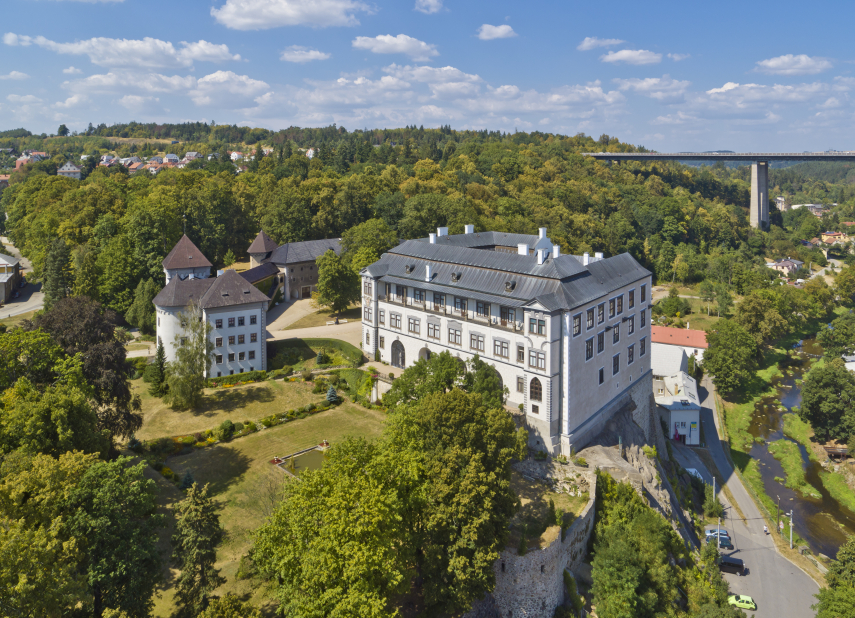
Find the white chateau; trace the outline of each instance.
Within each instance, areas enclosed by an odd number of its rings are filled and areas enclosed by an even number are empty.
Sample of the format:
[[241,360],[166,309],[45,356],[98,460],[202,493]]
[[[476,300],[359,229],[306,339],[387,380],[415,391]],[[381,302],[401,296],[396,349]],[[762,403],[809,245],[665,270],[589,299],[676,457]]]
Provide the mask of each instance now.
[[215,345],[215,357],[206,377],[217,377],[267,368],[266,349],[266,314],[270,299],[243,276],[234,270],[225,270],[218,277],[210,278],[211,264],[185,234],[162,262],[167,284],[154,299],[157,319],[156,333],[158,342],[164,345],[167,361],[175,360],[175,350],[183,342],[178,313],[186,310],[191,303],[201,301],[204,319],[211,323],[211,337]]
[[428,238],[403,242],[362,271],[363,347],[370,358],[379,350],[380,359],[402,369],[443,350],[466,361],[476,355],[493,366],[509,391],[507,406],[521,406],[530,432],[530,446],[556,454],[568,454],[584,446],[620,408],[628,408],[647,434],[653,435],[652,377],[650,361],[650,304],[651,274],[626,253],[615,257],[562,255],[541,227],[538,236],[495,232],[475,233],[473,226],[467,225],[465,234],[450,236],[444,227]]

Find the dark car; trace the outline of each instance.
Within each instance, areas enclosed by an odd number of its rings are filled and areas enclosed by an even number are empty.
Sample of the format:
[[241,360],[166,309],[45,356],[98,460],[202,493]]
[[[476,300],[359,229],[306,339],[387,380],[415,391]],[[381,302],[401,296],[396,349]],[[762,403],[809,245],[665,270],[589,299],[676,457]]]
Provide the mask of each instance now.
[[734,549],[731,539],[728,537],[721,536],[721,537],[710,536],[705,540],[709,544],[717,544],[718,547],[726,549]]
[[741,559],[728,556],[720,556],[719,567],[722,572],[734,573],[740,576],[745,575],[745,567],[743,562]]

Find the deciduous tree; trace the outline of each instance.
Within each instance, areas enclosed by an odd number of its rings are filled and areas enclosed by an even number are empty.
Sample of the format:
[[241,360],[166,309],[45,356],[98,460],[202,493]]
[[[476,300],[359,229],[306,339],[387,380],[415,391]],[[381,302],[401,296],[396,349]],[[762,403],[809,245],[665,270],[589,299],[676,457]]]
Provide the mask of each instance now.
[[704,354],[704,369],[713,376],[713,381],[717,388],[724,394],[732,392],[741,386],[752,377],[753,372],[757,365],[757,342],[740,324],[731,320],[724,319],[718,321],[714,326],[707,330],[708,349]]
[[175,409],[191,409],[197,407],[201,399],[207,373],[213,360],[214,346],[209,335],[212,327],[203,317],[203,312],[200,302],[195,302],[179,313],[179,331],[172,343],[176,359],[169,364],[167,382],[168,390],[164,399]]
[[846,369],[842,359],[836,358],[821,366],[814,366],[805,377],[802,389],[802,404],[799,411],[800,416],[813,427],[817,439],[824,442],[830,439],[848,440],[855,432],[855,379],[855,375]]
[[161,288],[152,278],[139,283],[135,292],[134,301],[125,316],[126,320],[132,325],[138,327],[141,333],[149,335],[155,333],[156,321],[156,315],[153,300],[157,295]]
[[45,261],[43,277],[43,287],[45,308],[49,309],[60,300],[67,296],[72,286],[73,280],[71,271],[70,252],[64,238],[55,238],[51,243]]
[[350,304],[358,301],[360,297],[359,278],[353,270],[343,262],[341,258],[329,249],[325,254],[317,258],[318,276],[317,292],[312,295],[313,303],[320,308],[328,308],[332,311],[338,313],[346,309]]

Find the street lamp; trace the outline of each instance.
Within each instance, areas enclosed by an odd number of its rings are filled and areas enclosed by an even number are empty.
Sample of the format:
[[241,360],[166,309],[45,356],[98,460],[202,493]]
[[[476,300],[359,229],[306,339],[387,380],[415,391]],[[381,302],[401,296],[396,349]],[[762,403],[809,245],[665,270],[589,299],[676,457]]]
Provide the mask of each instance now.
[[793,512],[792,508],[789,514],[790,520],[790,548],[792,551],[793,547],[793,516],[794,510]]
[[776,495],[777,499],[776,516],[776,520],[774,524],[776,528],[779,528],[779,514],[780,496]]

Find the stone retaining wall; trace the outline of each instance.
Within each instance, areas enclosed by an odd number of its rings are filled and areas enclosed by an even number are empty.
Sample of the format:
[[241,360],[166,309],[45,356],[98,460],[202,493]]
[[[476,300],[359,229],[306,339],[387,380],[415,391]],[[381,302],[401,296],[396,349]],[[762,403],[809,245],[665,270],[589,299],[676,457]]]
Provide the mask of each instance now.
[[596,475],[589,474],[590,499],[582,512],[566,531],[563,542],[560,535],[546,548],[529,550],[525,555],[520,556],[515,549],[507,549],[501,552],[500,557],[494,565],[496,584],[494,591],[465,614],[463,618],[552,618],[555,610],[564,600],[564,590],[563,573],[566,568],[572,572],[584,561],[594,525],[596,485]]

